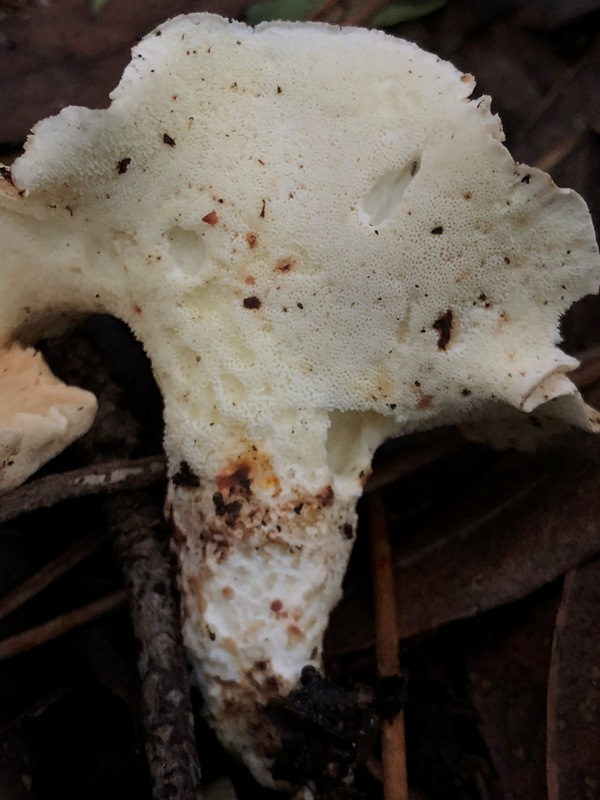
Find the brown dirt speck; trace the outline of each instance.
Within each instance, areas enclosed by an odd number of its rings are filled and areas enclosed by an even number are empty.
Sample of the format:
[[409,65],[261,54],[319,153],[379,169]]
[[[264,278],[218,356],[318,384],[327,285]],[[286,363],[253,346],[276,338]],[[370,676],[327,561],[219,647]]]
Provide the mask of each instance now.
[[448,347],[451,340],[453,323],[453,311],[449,309],[437,318],[432,326],[438,333],[438,340],[437,345],[440,350],[445,351]]
[[316,499],[318,507],[322,508],[326,508],[332,505],[335,496],[334,491],[331,485],[327,485],[316,495]]
[[131,162],[131,157],[126,157],[122,159],[117,163],[117,173],[120,175],[125,174]]
[[252,310],[258,310],[261,306],[261,300],[255,296],[244,298],[243,303],[244,308]]
[[270,607],[271,611],[275,614],[278,615],[281,611],[283,607],[283,604],[281,600],[276,599],[271,602]]
[[247,493],[251,492],[251,479],[250,466],[246,463],[241,463],[235,467],[233,471],[224,472],[218,475],[216,481],[219,492],[223,493],[227,492],[230,493],[235,491]]
[[219,220],[218,216],[215,210],[213,210],[207,214],[203,218],[202,216],[202,221],[209,225],[213,226],[217,224]]
[[287,631],[289,636],[296,639],[303,639],[304,635],[303,631],[296,625],[293,624],[288,626]]
[[433,404],[433,396],[423,393],[422,392],[417,403],[417,408],[420,410],[428,410]]
[[294,260],[290,258],[283,258],[278,261],[276,265],[276,271],[283,273],[287,273],[293,268],[294,264]]
[[178,471],[171,477],[171,481],[176,487],[192,488],[196,488],[200,486],[200,479],[191,468],[187,461],[183,460],[180,463]]
[[354,529],[350,523],[346,523],[341,526],[340,531],[344,538],[351,540],[354,534]]
[[231,518],[232,523],[236,520],[243,504],[239,501],[225,502],[223,496],[219,491],[213,494],[213,502],[215,507],[215,511],[218,516],[227,517]]

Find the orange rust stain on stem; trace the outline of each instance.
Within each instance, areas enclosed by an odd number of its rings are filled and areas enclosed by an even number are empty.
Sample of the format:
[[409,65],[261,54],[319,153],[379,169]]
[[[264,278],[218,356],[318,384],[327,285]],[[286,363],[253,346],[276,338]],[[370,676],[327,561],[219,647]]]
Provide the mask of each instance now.
[[269,491],[275,496],[279,494],[281,490],[279,479],[273,470],[271,459],[266,453],[262,453],[256,448],[249,448],[247,452],[242,454],[218,474],[216,481],[218,492],[230,494],[234,492],[247,493],[256,488]]
[[288,634],[291,638],[302,639],[304,638],[304,634],[302,630],[296,625],[289,625],[287,629]]
[[332,505],[334,498],[334,493],[333,489],[331,485],[328,485],[316,495],[316,500],[318,505],[322,508],[326,508]]

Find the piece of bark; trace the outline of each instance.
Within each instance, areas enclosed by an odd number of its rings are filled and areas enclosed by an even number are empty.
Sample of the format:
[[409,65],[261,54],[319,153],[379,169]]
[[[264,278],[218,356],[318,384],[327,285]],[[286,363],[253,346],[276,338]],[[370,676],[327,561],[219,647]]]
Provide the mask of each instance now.
[[[472,617],[481,612],[516,600],[551,582],[578,564],[600,552],[600,446],[592,436],[574,434],[559,446],[530,455],[511,453],[498,455],[493,466],[469,484],[457,469],[453,474],[450,467],[446,478],[455,491],[455,498],[433,516],[427,526],[397,531],[394,560],[399,634],[404,639],[436,628],[450,621]],[[360,584],[350,591],[334,613],[327,638],[328,651],[333,656],[365,649],[373,644],[372,608],[366,584]]]
[[146,458],[105,462],[91,465],[64,473],[53,474],[24,484],[0,498],[0,525],[15,519],[23,514],[42,508],[48,508],[61,501],[99,494],[108,494],[120,491],[143,488],[164,479],[166,468],[164,456],[151,456]]
[[200,772],[195,743],[186,660],[181,634],[179,606],[172,592],[175,581],[173,561],[169,546],[169,535],[160,510],[147,495],[137,492],[106,501],[107,516],[114,539],[114,547],[121,565],[129,597],[129,607],[138,646],[138,667],[141,679],[144,714],[146,752],[153,783],[153,799],[158,800],[200,800]]
[[600,795],[600,559],[597,558],[571,571],[565,578],[562,601],[558,613],[552,652],[552,659],[548,689],[548,748],[547,775],[549,800],[596,800]]
[[485,742],[506,800],[546,800],[546,691],[554,626],[561,588],[559,584],[518,604],[475,620],[462,632],[468,643],[463,648],[463,657],[467,671],[469,695],[478,714],[480,732]]

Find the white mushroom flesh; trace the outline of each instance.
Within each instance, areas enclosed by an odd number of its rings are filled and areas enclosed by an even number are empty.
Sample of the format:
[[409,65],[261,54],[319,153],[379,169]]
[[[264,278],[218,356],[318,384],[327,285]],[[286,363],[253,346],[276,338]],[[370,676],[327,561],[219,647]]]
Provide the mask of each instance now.
[[0,491],[5,491],[19,485],[41,466],[86,432],[92,426],[98,404],[94,395],[75,387],[65,385],[52,374],[40,355],[31,348],[24,349],[14,344],[6,347],[0,347]]
[[587,412],[566,374],[578,363],[559,349],[559,318],[575,300],[598,289],[600,263],[587,206],[575,192],[557,188],[545,173],[513,162],[487,98],[470,100],[474,79],[410,43],[377,32],[312,24],[271,23],[254,28],[199,13],[168,21],[139,43],[107,110],[69,108],[37,125],[0,196],[1,273],[0,344],[32,338],[50,322],[77,313],[108,312],[126,321],[149,354],[165,402],[166,446],[171,476],[168,503],[181,565],[186,639],[210,716],[221,738],[268,785],[279,737],[262,712],[264,704],[294,687],[305,664],[320,664],[323,633],[340,588],[355,529],[355,507],[376,447],[387,437],[442,425],[495,417],[508,406],[527,412],[556,397],[547,408],[589,427]]

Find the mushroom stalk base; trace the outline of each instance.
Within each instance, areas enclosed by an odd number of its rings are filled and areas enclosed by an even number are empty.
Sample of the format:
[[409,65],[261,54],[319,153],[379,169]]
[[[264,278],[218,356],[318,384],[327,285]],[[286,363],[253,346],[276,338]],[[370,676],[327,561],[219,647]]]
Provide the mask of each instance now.
[[300,490],[253,492],[249,481],[242,478],[226,487],[207,481],[198,486],[170,486],[169,506],[181,570],[185,642],[190,652],[196,679],[205,697],[205,713],[225,746],[239,756],[263,785],[282,787],[272,778],[271,767],[282,745],[278,734],[266,711],[267,703],[284,696],[298,686],[304,666],[320,667],[323,637],[331,610],[341,597],[341,585],[352,545],[356,523],[355,498],[338,498],[330,484],[312,495]]

